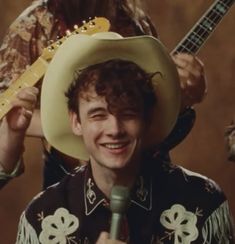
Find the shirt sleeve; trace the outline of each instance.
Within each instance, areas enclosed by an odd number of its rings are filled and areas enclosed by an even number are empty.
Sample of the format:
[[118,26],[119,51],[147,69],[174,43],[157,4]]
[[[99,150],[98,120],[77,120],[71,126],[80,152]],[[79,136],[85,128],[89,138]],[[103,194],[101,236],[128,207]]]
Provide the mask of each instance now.
[[222,243],[233,244],[234,242],[234,229],[233,222],[229,208],[228,203],[228,201],[224,201],[217,209],[215,209],[213,213],[209,216],[205,222],[202,230],[202,234],[204,243]]
[[25,215],[25,212],[23,212],[21,216],[18,228],[17,238],[16,240],[16,244],[23,244],[28,243],[35,244],[39,244],[39,242],[36,231],[35,230],[28,221]]
[[47,44],[49,38],[51,33],[52,23],[51,15],[45,6],[40,4],[40,0],[38,3],[34,3],[23,12],[10,26],[7,31],[0,48],[0,92],[4,91],[7,88],[38,58],[41,55],[42,51]]
[[31,64],[32,60],[32,56],[30,48],[31,44],[30,45],[32,34],[28,32],[27,28],[22,25],[21,21],[18,18],[9,28],[3,40],[2,45],[0,49],[0,90],[2,91],[9,87],[13,81],[17,79],[25,70],[29,64]]
[[4,172],[4,168],[0,166],[0,189],[10,180],[13,178],[14,178],[20,175],[24,172],[24,163],[22,157],[17,163],[15,167],[11,173],[6,173]]

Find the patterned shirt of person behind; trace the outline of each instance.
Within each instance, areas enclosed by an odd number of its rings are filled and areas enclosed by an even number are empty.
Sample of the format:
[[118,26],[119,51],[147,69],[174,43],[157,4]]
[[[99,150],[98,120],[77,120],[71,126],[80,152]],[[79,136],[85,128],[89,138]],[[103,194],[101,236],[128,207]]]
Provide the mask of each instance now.
[[[66,25],[62,18],[58,15],[51,13],[45,1],[39,0],[33,2],[10,26],[4,38],[0,51],[0,89],[3,90],[10,86],[25,70],[30,65],[39,57],[45,47],[49,46],[53,40],[56,41],[58,37],[63,37],[66,33]],[[123,36],[129,36],[147,34],[157,36],[155,30],[148,17],[144,15],[141,19],[135,22],[135,23],[121,13],[118,20],[111,27],[111,31],[115,31],[119,33]]]

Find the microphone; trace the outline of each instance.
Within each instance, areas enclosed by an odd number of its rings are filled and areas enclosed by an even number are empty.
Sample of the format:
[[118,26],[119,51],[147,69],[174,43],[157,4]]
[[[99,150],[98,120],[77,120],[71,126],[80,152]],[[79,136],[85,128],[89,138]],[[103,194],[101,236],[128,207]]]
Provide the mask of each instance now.
[[123,215],[129,206],[130,202],[130,192],[128,187],[121,186],[115,185],[117,186],[113,186],[111,193],[110,204],[110,208],[112,212],[111,226],[110,229],[110,239],[112,240],[116,240],[119,238],[120,228],[121,221],[123,217]]

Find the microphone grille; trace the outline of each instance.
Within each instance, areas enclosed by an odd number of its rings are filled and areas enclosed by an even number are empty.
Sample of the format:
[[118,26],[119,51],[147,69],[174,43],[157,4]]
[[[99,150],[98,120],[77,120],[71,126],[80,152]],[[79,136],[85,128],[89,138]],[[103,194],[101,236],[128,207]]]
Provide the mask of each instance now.
[[117,185],[114,185],[111,192],[110,204],[110,208],[113,213],[120,213],[120,214],[125,212],[129,206],[130,202],[130,191],[128,187],[121,186]]

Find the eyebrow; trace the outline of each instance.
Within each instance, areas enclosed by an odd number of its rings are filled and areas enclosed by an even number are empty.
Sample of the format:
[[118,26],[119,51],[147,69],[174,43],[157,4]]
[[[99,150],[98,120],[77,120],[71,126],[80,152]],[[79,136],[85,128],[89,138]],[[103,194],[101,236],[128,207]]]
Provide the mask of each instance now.
[[92,109],[88,110],[87,115],[89,116],[95,113],[100,112],[107,112],[107,110],[105,108],[101,107],[98,107],[94,108],[90,108]]

